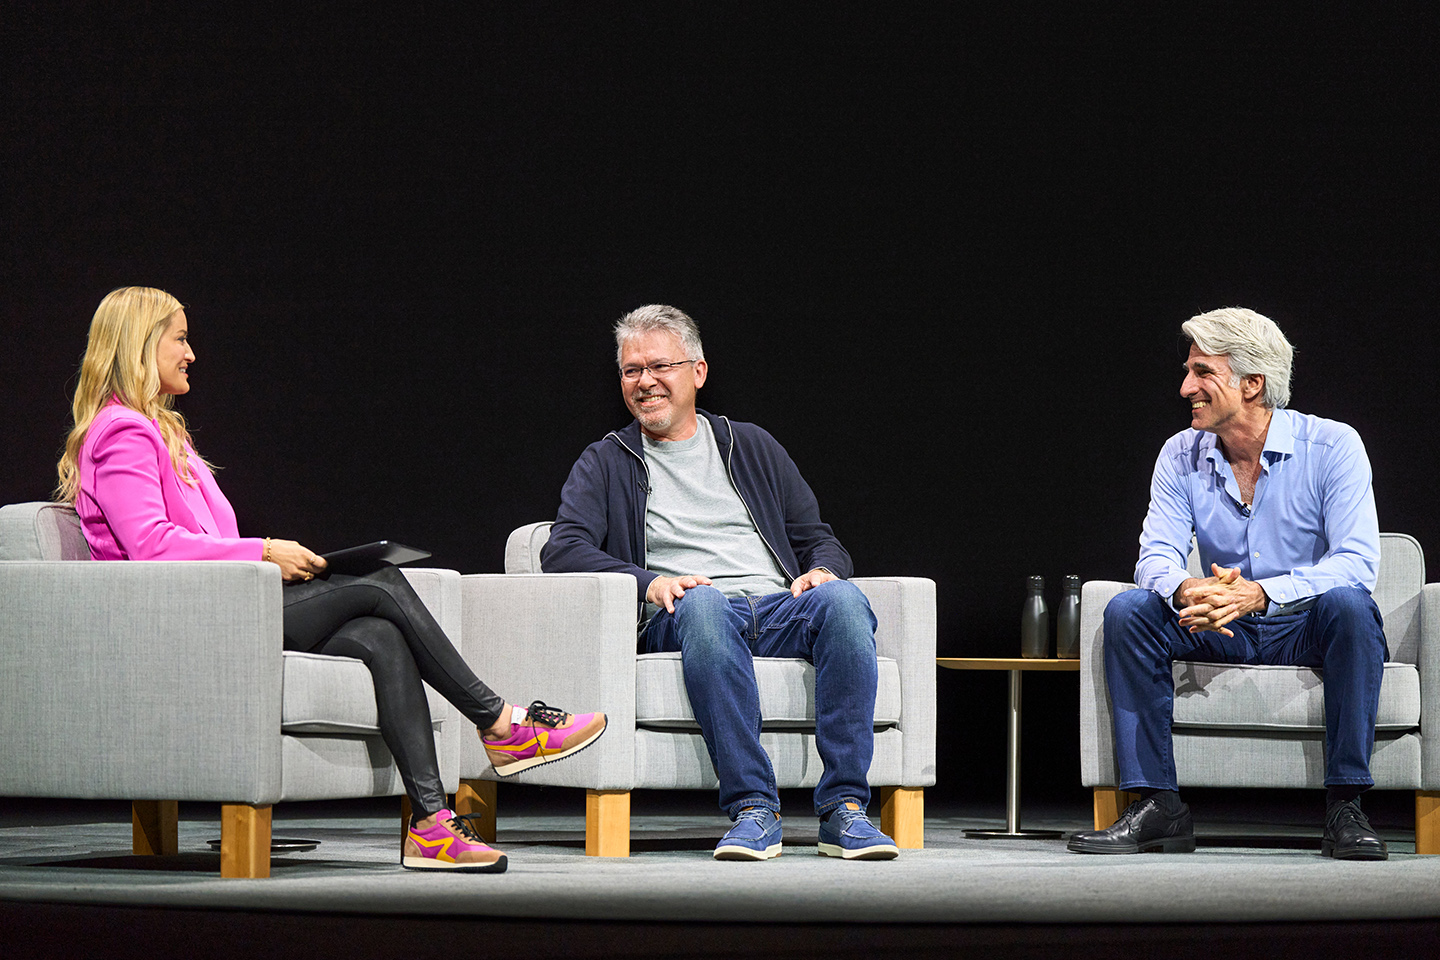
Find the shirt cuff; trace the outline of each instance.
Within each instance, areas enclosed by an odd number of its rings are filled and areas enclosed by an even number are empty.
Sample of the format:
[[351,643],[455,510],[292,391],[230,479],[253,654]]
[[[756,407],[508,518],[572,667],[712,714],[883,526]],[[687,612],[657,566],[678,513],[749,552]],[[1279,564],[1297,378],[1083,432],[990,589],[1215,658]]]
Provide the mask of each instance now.
[[1173,611],[1178,613],[1181,608],[1175,605],[1174,597],[1176,592],[1184,581],[1192,577],[1187,571],[1181,571],[1177,573],[1164,575],[1156,583],[1153,588],[1156,593],[1160,595]]
[[1293,577],[1289,574],[1255,581],[1264,590],[1269,602],[1266,609],[1266,616],[1273,616],[1281,610],[1309,597],[1301,596]]

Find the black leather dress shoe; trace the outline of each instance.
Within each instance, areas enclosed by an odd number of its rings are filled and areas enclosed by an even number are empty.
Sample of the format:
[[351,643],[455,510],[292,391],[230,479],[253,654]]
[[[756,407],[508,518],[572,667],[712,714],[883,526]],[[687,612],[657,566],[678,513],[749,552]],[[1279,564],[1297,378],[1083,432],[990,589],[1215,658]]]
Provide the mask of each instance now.
[[1326,822],[1321,847],[1321,855],[1346,860],[1388,860],[1387,844],[1379,837],[1356,801],[1348,801],[1334,804],[1327,809]]
[[1066,846],[1071,852],[1101,854],[1128,854],[1146,852],[1193,852],[1196,848],[1193,822],[1188,805],[1181,803],[1177,811],[1170,814],[1154,797],[1131,803],[1113,826],[1103,830],[1079,832],[1073,835]]

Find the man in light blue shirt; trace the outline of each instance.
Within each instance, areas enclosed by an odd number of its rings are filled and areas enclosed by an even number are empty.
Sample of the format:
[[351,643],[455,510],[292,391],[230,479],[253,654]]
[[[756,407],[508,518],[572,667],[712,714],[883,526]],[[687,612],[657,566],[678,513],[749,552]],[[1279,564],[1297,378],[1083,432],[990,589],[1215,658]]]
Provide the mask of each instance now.
[[[1326,724],[1326,821],[1321,853],[1341,859],[1385,860],[1386,848],[1359,808],[1359,795],[1373,783],[1369,768],[1386,646],[1380,614],[1372,599],[1381,553],[1370,466],[1358,433],[1345,424],[1287,410],[1293,349],[1274,322],[1252,311],[1228,307],[1192,318],[1181,327],[1191,344],[1180,394],[1191,404],[1192,424],[1165,443],[1155,467],[1135,578],[1142,589],[1119,594],[1104,611],[1106,675],[1112,699],[1119,788],[1141,795],[1112,828],[1074,834],[1068,848],[1082,853],[1186,852],[1196,848],[1191,815],[1179,796],[1172,746],[1173,661],[1300,665],[1323,669]],[[1185,567],[1193,535],[1207,578],[1191,577]]]

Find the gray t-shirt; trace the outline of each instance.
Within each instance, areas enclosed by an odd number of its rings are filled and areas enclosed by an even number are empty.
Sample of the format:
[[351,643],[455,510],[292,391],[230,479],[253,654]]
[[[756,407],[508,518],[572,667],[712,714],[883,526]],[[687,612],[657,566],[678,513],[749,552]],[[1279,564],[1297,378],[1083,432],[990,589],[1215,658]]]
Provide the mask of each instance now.
[[701,416],[695,436],[683,441],[655,441],[642,435],[651,488],[646,511],[646,567],[663,576],[706,575],[725,596],[768,594],[788,590],[788,581],[756,527],[726,471],[709,422]]

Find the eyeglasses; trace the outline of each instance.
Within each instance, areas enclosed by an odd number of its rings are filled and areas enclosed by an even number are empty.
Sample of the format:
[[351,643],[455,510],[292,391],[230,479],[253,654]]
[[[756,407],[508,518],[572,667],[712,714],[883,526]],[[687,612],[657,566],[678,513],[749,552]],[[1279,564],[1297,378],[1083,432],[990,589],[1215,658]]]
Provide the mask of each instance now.
[[671,362],[662,361],[642,366],[633,365],[622,367],[620,371],[621,379],[625,381],[636,381],[648,370],[654,378],[662,378],[680,366],[697,362],[693,359]]

